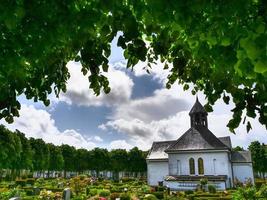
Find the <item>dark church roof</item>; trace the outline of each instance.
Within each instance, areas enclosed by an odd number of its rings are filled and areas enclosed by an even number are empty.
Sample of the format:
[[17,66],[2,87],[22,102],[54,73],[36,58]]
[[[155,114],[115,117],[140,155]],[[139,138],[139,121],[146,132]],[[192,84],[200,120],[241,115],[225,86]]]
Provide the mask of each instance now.
[[241,163],[248,162],[248,163],[252,162],[251,155],[250,151],[240,151],[234,152],[233,150],[231,160],[234,163]]
[[218,137],[219,140],[223,143],[229,148],[232,149],[231,139],[230,136],[225,136],[227,137]]
[[153,142],[151,149],[148,154],[147,159],[151,160],[168,159],[168,155],[165,152],[166,149],[171,145],[176,142],[176,140],[172,140],[172,141]]
[[203,113],[207,115],[207,113],[205,109],[202,105],[198,100],[198,98],[196,98],[196,101],[189,113],[189,115],[191,115],[195,113]]
[[228,149],[230,148],[226,145],[211,132],[207,127],[201,126],[194,126],[196,127],[192,127],[187,131],[173,144],[168,147],[165,151],[166,152],[178,151],[189,150],[207,150],[224,149]]

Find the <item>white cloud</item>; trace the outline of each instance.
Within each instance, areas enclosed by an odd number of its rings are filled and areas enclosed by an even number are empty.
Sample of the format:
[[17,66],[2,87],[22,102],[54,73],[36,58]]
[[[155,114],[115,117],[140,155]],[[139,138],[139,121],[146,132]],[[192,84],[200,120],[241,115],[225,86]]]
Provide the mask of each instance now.
[[171,92],[164,92],[164,89],[161,90],[156,90],[153,95],[154,96],[146,97],[141,99],[137,99],[129,101],[127,104],[123,104],[117,107],[114,111],[113,116],[112,118],[117,119],[125,119],[123,120],[137,119],[141,120],[145,122],[149,122],[153,120],[159,120],[173,115],[178,112],[189,109],[189,105],[186,101],[179,97],[177,97],[171,94]]
[[98,142],[103,142],[103,139],[99,136],[94,136],[94,140]]
[[[156,60],[156,64],[151,64],[152,69],[147,66],[147,62],[139,62],[134,66],[133,71],[134,75],[137,76],[150,76],[154,79],[158,81],[163,84],[166,82],[167,77],[169,74],[172,67],[172,64],[169,64],[169,69],[164,70],[164,63],[162,63],[158,60],[157,62]],[[122,62],[118,62],[114,63],[114,68],[122,70],[125,70],[126,68],[126,61],[120,61]],[[150,73],[147,73],[146,69],[150,69],[149,70]]]
[[64,101],[70,104],[74,104],[82,106],[111,106],[120,104],[126,102],[130,99],[132,92],[133,85],[133,81],[123,72],[119,70],[114,69],[112,65],[110,67],[108,73],[101,72],[108,78],[111,89],[111,91],[109,94],[105,94],[102,90],[99,96],[96,96],[93,91],[89,86],[88,76],[83,76],[81,69],[81,64],[76,62],[70,61],[72,62],[68,62],[67,66],[71,75],[71,76],[67,83],[67,92],[61,94],[59,101]]
[[124,149],[128,150],[132,148],[133,148],[133,146],[125,141],[126,140],[115,140],[111,142],[109,146],[110,149]]
[[8,124],[2,121],[5,126],[10,129],[13,130],[17,129],[24,133],[25,133],[26,137],[41,138],[46,142],[56,144],[54,145],[68,144],[75,147],[80,148],[93,149],[96,145],[87,138],[86,138],[78,132],[76,130],[70,129],[65,130],[62,132],[59,131],[55,124],[55,121],[51,117],[51,116],[47,111],[40,109],[35,109],[33,105],[28,106],[24,104],[22,104],[19,118],[15,118],[14,123]]

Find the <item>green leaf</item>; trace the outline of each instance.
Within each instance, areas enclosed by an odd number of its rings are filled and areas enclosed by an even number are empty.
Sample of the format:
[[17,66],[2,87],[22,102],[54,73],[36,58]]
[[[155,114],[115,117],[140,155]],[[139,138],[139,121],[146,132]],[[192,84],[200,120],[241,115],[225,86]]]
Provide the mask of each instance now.
[[108,72],[108,66],[109,68],[108,64],[104,63],[102,66],[102,68],[104,72]]
[[262,73],[262,74],[266,72],[267,72],[267,61],[264,61],[260,60],[255,64],[254,69],[254,71],[258,73]]
[[253,129],[252,128],[252,127],[250,122],[248,120],[246,127],[247,132],[248,132]]

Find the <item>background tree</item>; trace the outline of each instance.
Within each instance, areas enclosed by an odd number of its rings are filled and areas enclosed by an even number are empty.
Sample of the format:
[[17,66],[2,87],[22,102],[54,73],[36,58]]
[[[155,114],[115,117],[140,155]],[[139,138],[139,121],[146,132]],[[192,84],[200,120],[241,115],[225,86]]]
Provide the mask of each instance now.
[[62,157],[63,155],[64,163],[64,167],[63,165],[64,172],[64,176],[66,179],[66,172],[69,171],[75,171],[75,164],[74,159],[75,161],[74,157],[75,159],[76,149],[74,147],[64,144],[62,146],[61,144]]
[[[11,4],[8,0],[0,4],[1,15],[0,20],[0,48],[2,49],[0,77],[0,104],[1,116],[11,123],[14,116],[19,116],[20,103],[16,97],[24,93],[26,97],[35,101],[43,101],[45,105],[49,105],[48,95],[54,91],[57,96],[61,91],[66,92],[66,82],[70,76],[66,64],[70,60],[80,61],[82,65],[82,73],[89,78],[90,86],[98,96],[102,90],[107,94],[110,90],[107,78],[103,76],[102,71],[108,71],[108,58],[111,53],[110,44],[119,31],[121,33],[117,45],[123,49],[128,68],[132,68],[140,61],[147,62],[147,72],[155,61],[159,60],[165,65],[164,69],[169,70],[167,89],[177,82],[184,85],[184,89],[189,89],[189,83],[193,84],[192,94],[201,89],[206,96],[208,101],[206,109],[212,112],[212,106],[221,96],[227,105],[231,96],[235,105],[233,111],[233,119],[228,122],[229,129],[234,132],[235,128],[241,123],[243,111],[249,117],[255,118],[258,114],[260,123],[267,126],[267,77],[267,56],[266,51],[267,33],[266,29],[267,15],[267,7],[264,0],[222,1],[166,1],[143,0],[138,1],[128,0],[115,0],[103,1],[93,0],[77,1],[71,0],[67,2],[59,0],[49,1],[36,0],[31,2],[25,1],[16,1]],[[247,124],[247,130],[252,129],[248,118],[244,118]]]
[[113,178],[115,179],[119,179],[119,175],[118,172],[122,172],[126,170],[127,169],[128,161],[128,155],[126,150],[124,149],[115,149],[110,152],[110,170],[113,171]]
[[[52,144],[47,144],[49,151],[49,163],[48,170],[51,171],[61,171],[63,169],[64,165],[64,159],[62,155],[62,153],[60,147],[56,146]],[[48,175],[49,177],[49,172]]]
[[93,168],[96,172],[97,176],[99,176],[99,172],[102,171],[108,170],[110,167],[110,158],[107,149],[96,148],[92,150],[92,160]]
[[244,148],[239,146],[234,147],[232,150],[235,151],[244,151]]
[[80,149],[76,149],[73,147],[66,144],[59,146],[49,143],[45,143],[42,139],[26,138],[24,134],[18,130],[13,132],[9,130],[2,125],[0,125],[0,180],[4,172],[8,173],[13,180],[18,176],[20,176],[21,171],[30,169],[34,172],[39,172],[39,176],[48,172],[48,177],[50,171],[59,171],[64,170],[64,175],[66,178],[66,172],[74,172],[83,173],[88,171],[88,170],[97,172],[96,173],[99,177],[99,172],[103,172],[105,177],[107,171],[113,171],[114,175],[114,178],[118,178],[118,172],[124,171],[133,172],[137,175],[137,172],[146,172],[146,160],[147,152],[142,151],[135,147],[128,152],[122,149],[115,149],[109,152],[107,149],[97,148],[92,150]]
[[50,156],[48,147],[42,139],[36,139],[30,138],[30,141],[33,152],[33,170],[41,172],[45,173],[43,172],[46,170],[48,170],[49,166],[49,160]]
[[32,164],[33,150],[32,152],[31,146],[29,140],[25,137],[24,133],[23,133],[18,130],[16,130],[15,133],[20,139],[21,145],[22,145],[22,149],[19,160],[18,161],[19,164],[18,169],[21,170],[29,170],[33,168]]
[[263,144],[261,145],[259,141],[254,141],[249,145],[249,149],[251,152],[252,157],[253,165],[254,170],[259,173],[263,178],[265,173],[267,168],[266,161],[267,159],[265,145]]
[[135,176],[137,172],[145,172],[147,170],[147,166],[145,158],[146,158],[146,153],[144,153],[136,147],[134,147],[134,148],[130,150],[128,154],[129,162],[128,168],[130,172],[134,172]]
[[85,149],[80,149],[76,150],[75,156],[73,161],[75,162],[75,171],[80,172],[78,173],[83,173],[84,171],[88,169],[87,154],[88,151]]

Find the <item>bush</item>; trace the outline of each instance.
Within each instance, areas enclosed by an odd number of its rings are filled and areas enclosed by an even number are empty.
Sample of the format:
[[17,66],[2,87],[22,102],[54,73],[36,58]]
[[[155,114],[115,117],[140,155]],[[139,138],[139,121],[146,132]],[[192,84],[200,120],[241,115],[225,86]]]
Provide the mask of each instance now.
[[110,195],[110,191],[108,190],[102,190],[99,192],[99,196],[102,197],[108,197]]
[[123,190],[116,186],[114,186],[109,190],[113,193],[116,193],[124,191]]
[[246,187],[253,187],[252,179],[250,178],[249,178],[245,180],[244,185]]
[[257,197],[256,196],[256,191],[255,187],[245,188],[240,187],[233,195],[233,200],[239,200],[243,199],[248,200],[255,200],[259,198]]
[[131,198],[129,194],[127,193],[122,193],[120,196],[120,200],[130,200]]
[[90,189],[89,193],[92,197],[93,196],[97,195],[97,189]]
[[158,198],[156,199],[164,199],[164,192],[160,191],[156,192],[154,192],[153,195],[154,195]]
[[259,196],[263,198],[267,199],[267,184],[264,185],[263,184],[258,192]]
[[115,199],[120,197],[120,194],[118,193],[111,193],[110,196],[110,200],[115,200]]
[[29,184],[33,186],[35,182],[35,179],[33,178],[29,178],[26,180],[27,184]]
[[121,180],[123,182],[130,182],[136,180],[134,178],[126,177],[122,177]]
[[185,193],[187,195],[194,194],[194,191],[192,190],[186,190]]
[[216,193],[216,187],[213,185],[208,185],[208,189],[209,193]]
[[234,181],[234,185],[236,188],[243,187],[243,183],[237,178],[235,176]]
[[82,180],[83,180],[88,176],[84,175],[79,175],[79,179]]
[[147,194],[144,199],[147,200],[157,200],[157,197],[155,195],[151,194]]
[[31,173],[27,175],[27,178],[33,178],[33,173]]
[[156,191],[160,191],[158,192],[163,191],[164,191],[165,187],[163,186],[157,186],[156,189]]
[[15,182],[18,187],[19,184],[22,188],[23,187],[26,185],[26,180],[21,179],[17,179]]

